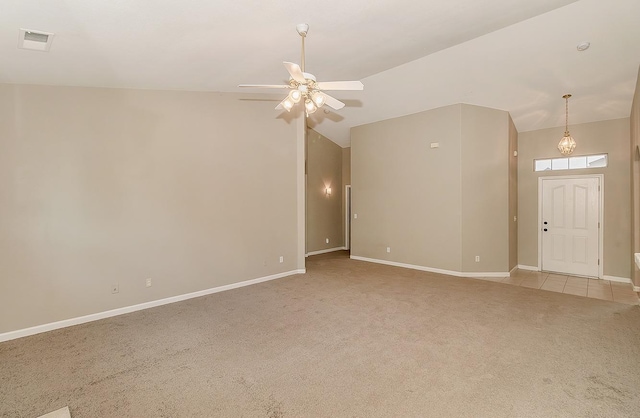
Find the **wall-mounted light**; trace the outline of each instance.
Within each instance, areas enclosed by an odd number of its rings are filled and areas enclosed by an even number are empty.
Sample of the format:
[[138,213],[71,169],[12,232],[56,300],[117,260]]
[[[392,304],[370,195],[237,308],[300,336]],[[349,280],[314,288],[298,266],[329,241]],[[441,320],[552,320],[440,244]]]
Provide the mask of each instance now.
[[331,191],[332,193],[331,187],[326,187],[325,190],[325,194],[327,197],[331,196]]

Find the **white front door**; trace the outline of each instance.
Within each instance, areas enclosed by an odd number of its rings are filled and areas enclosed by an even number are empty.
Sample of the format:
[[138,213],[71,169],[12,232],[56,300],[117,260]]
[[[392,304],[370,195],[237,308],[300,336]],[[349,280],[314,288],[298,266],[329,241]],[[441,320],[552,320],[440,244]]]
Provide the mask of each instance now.
[[548,178],[542,179],[541,225],[542,243],[541,270],[581,276],[599,277],[599,260],[600,244],[599,240],[600,198],[600,177],[586,177],[584,178],[558,179]]

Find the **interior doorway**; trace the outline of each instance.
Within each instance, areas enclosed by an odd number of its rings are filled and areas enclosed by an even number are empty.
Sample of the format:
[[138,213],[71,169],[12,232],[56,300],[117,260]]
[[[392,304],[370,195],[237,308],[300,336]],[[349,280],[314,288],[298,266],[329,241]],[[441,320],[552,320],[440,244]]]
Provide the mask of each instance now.
[[603,250],[603,224],[602,195],[603,175],[589,175],[585,176],[541,177],[539,182],[539,265],[541,270],[578,276],[603,278],[602,254]]
[[351,241],[351,185],[346,185],[345,188],[345,249],[350,251]]

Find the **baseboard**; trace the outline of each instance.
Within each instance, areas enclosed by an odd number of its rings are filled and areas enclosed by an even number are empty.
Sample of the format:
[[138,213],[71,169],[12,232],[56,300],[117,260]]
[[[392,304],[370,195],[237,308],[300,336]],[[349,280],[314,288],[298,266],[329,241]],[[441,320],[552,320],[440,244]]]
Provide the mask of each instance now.
[[632,285],[634,291],[636,292],[640,292],[640,286],[638,286]]
[[0,342],[7,341],[32,335],[107,318],[164,305],[211,294],[269,281],[297,274],[302,274],[306,273],[306,269],[299,269],[263,277],[230,284],[190,293],[166,298],[125,307],[69,319],[4,333],[0,334]]
[[346,247],[342,246],[344,247],[338,247],[327,249],[310,252],[305,255],[305,257],[333,252],[339,251],[346,250]]
[[519,268],[517,264],[516,266],[515,266],[510,270],[509,275],[510,276]]
[[540,271],[539,267],[535,266],[521,265],[517,265],[517,268],[522,270],[533,271]]
[[616,282],[627,283],[631,284],[631,279],[629,278],[618,277],[614,276],[610,276],[604,275],[602,279]]
[[475,278],[482,277],[495,277],[500,278],[509,276],[509,272],[465,272],[453,271],[423,266],[415,265],[384,260],[375,259],[351,255],[350,258],[356,260],[405,268],[441,274],[449,275],[459,277]]
[[[478,278],[502,278],[511,277],[509,272],[452,272],[450,273],[444,273],[444,274],[456,275],[457,277]],[[458,273],[454,274],[453,273]]]

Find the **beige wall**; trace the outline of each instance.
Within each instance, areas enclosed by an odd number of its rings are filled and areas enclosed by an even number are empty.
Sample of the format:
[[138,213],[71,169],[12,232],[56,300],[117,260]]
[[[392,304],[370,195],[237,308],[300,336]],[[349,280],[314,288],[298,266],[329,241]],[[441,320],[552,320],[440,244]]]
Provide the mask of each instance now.
[[596,174],[604,174],[604,275],[630,278],[630,240],[631,222],[630,218],[629,125],[629,118],[568,126],[572,135],[578,143],[573,155],[582,155],[608,153],[608,167],[599,169],[569,170],[550,172],[533,172],[533,160],[543,158],[556,158],[561,156],[557,149],[557,144],[563,135],[564,127],[527,132],[520,132],[518,138],[518,209],[519,213],[518,226],[518,261],[520,265],[538,266],[538,178],[542,176],[558,176]]
[[[307,139],[307,253],[344,246],[343,217],[342,207],[343,201],[343,182],[342,178],[343,162],[343,152],[341,147],[315,131],[309,129]],[[331,195],[326,197],[325,190],[329,186],[332,190]],[[325,243],[328,237],[330,243]]]
[[[509,157],[509,116],[507,112],[478,106],[461,105],[461,156],[462,260],[462,272],[509,272]],[[480,262],[475,261],[475,256],[480,256]],[[443,171],[440,176],[449,174]]]
[[[508,268],[508,116],[506,112],[465,105],[453,105],[416,114],[356,127],[351,130],[352,191],[353,213],[358,216],[352,223],[352,255],[362,257],[458,272],[506,272]],[[475,255],[480,255],[481,263],[475,263]],[[431,149],[431,143],[439,143],[439,147]],[[391,253],[386,253],[386,247],[391,247]]]
[[518,140],[518,132],[510,116],[509,117],[509,221],[509,270],[515,269],[518,263],[518,229],[517,225],[518,205],[518,180],[517,176],[518,172],[518,157],[513,153],[517,152]]
[[347,147],[342,149],[342,163],[343,161],[342,169],[342,173],[343,185],[351,185],[351,148]]
[[[631,113],[630,121],[631,149],[631,201],[632,205],[631,228],[631,248],[633,253],[640,253],[640,72],[639,72]],[[640,286],[640,271],[633,260],[631,266],[632,278],[635,286]]]
[[[0,85],[0,290],[0,333],[298,269],[300,227],[299,179],[302,167],[296,159],[300,152],[296,122],[279,119],[270,102],[238,100],[240,96],[228,94],[33,86]],[[111,295],[111,284],[118,282],[121,291]],[[145,288],[145,278],[153,278],[153,287]]]
[[[352,192],[352,212],[359,217],[352,220],[352,239],[351,254],[357,256],[457,271],[461,270],[461,218],[460,121],[460,104],[352,128],[351,132]],[[440,142],[440,148],[430,149],[430,142]],[[386,253],[386,247],[391,247],[391,253]]]

